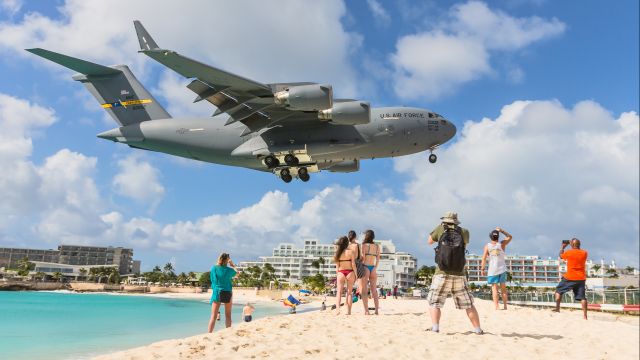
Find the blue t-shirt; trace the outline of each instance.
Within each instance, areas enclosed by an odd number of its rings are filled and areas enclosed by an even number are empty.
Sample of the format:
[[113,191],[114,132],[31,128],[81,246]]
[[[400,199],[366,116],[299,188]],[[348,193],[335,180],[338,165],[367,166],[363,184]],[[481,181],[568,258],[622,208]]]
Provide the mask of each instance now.
[[236,274],[235,270],[227,266],[213,265],[210,271],[210,277],[212,288],[216,287],[221,290],[232,291],[232,280]]

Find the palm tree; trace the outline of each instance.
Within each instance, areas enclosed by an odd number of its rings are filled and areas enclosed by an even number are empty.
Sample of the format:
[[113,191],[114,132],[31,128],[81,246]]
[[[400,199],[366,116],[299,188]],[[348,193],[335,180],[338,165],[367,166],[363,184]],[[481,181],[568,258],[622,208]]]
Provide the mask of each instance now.
[[120,281],[120,277],[119,270],[115,267],[113,267],[108,270],[107,271],[106,275],[108,276],[108,282],[112,284],[118,284]]
[[160,267],[157,265],[153,268],[152,272],[160,272],[162,271]]
[[601,270],[601,265],[599,264],[594,264],[592,267],[593,271],[594,270],[596,278],[597,276],[598,278],[599,272],[600,268]]
[[196,277],[196,276],[195,272],[191,271],[188,274],[188,280],[190,283],[190,285],[193,285],[192,282],[197,280]]
[[79,272],[81,278],[85,278],[86,274],[87,274],[87,270],[85,268],[81,268],[80,267]]
[[178,283],[184,285],[184,284],[188,279],[188,277],[186,273],[182,272],[177,276],[177,279],[176,279]]
[[37,272],[36,272],[35,276],[34,274],[35,279],[39,279],[43,281],[44,281],[46,277],[46,273],[45,273],[41,271]]
[[606,274],[607,274],[612,278],[617,278],[619,277],[617,272],[615,268],[609,268],[608,270],[607,268]]
[[62,273],[60,272],[54,272],[52,275],[52,279],[53,279],[57,282],[59,282],[62,278]]
[[310,265],[316,269],[316,273],[318,273],[320,268],[320,262],[318,260],[314,260],[310,263],[312,264]]
[[24,258],[18,261],[18,269],[17,274],[21,276],[25,276],[29,275],[29,271],[36,267],[35,266],[34,264],[30,263],[28,257],[25,256]]
[[626,273],[628,274],[632,274],[634,272],[635,268],[631,266],[627,266],[625,269]]

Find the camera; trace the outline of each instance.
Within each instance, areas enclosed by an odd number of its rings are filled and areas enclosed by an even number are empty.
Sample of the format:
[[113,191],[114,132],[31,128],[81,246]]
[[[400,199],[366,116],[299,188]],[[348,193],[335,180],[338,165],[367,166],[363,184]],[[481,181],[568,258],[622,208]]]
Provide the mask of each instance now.
[[570,240],[562,240],[562,244],[570,244]]

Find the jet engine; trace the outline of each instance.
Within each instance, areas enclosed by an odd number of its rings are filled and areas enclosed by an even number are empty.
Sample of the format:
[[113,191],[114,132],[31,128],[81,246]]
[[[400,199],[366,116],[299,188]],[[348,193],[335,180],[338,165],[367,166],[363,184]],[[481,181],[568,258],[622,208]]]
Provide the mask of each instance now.
[[355,159],[354,160],[350,160],[337,163],[325,169],[332,172],[342,172],[340,173],[357,172],[359,169],[359,160]]
[[324,120],[329,120],[333,123],[340,125],[352,125],[369,124],[371,116],[370,111],[370,105],[368,102],[358,101],[348,101],[346,102],[335,103],[333,107],[329,109],[319,111],[318,114],[319,119]]
[[320,84],[312,84],[310,85],[305,85],[293,86],[283,91],[278,92],[274,94],[274,99],[277,105],[285,105],[293,110],[310,111],[317,111],[331,108],[333,103],[332,85]]

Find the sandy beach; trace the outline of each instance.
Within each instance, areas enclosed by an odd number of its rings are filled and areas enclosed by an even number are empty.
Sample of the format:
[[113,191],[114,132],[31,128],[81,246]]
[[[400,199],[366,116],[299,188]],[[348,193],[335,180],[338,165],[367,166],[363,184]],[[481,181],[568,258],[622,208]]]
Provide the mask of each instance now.
[[399,300],[387,299],[381,301],[381,316],[363,316],[361,304],[356,302],[353,315],[336,315],[331,311],[320,311],[265,318],[249,323],[237,323],[231,328],[183,339],[161,341],[147,346],[100,356],[94,359],[129,359],[133,360],[160,359],[184,359],[225,358],[240,359],[261,358],[284,359],[349,359],[358,358],[379,359],[414,359],[432,357],[471,359],[576,358],[585,359],[639,359],[639,317],[591,312],[589,321],[583,321],[580,312],[564,311],[560,314],[545,310],[512,306],[508,311],[494,311],[491,302],[476,300],[485,334],[480,336],[472,333],[470,324],[463,311],[456,310],[450,298],[443,310],[440,334],[427,331],[430,325],[426,300]]

